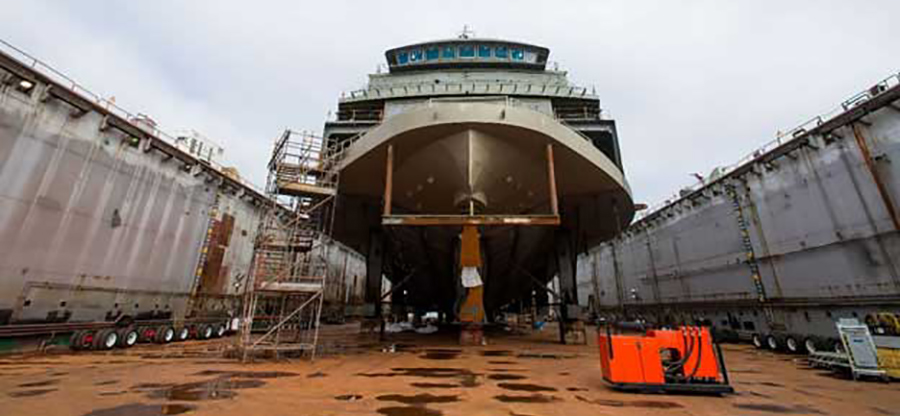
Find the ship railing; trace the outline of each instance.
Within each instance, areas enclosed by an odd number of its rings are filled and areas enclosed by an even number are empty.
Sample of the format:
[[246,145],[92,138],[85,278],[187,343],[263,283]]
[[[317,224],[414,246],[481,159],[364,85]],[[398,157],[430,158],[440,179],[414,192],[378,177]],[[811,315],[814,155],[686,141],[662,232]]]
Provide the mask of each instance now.
[[300,132],[287,130],[276,143],[270,164],[270,168],[276,172],[277,180],[280,181],[332,188],[337,185],[338,170],[338,164],[345,155],[347,150],[360,135],[339,141],[331,141],[304,131]]
[[404,97],[427,96],[446,94],[495,94],[499,95],[508,94],[531,95],[554,97],[597,99],[596,89],[592,87],[583,87],[565,83],[496,82],[482,81],[462,82],[418,83],[398,84],[382,87],[371,87],[355,90],[342,94],[341,101],[369,100]]
[[337,112],[337,118],[333,121],[356,122],[381,122],[383,118],[383,111],[379,109],[352,109],[348,110],[341,110]]
[[[177,148],[176,137],[154,125],[138,122],[147,119],[146,115],[139,113],[133,113],[116,104],[114,99],[104,97],[95,93],[46,63],[36,58],[24,51],[5,41],[0,38],[0,50],[8,54],[33,70],[43,75],[72,92],[88,99],[107,111],[131,124],[135,127],[152,135],[158,139]],[[238,176],[228,175],[232,179],[264,196],[264,189]],[[200,162],[224,174],[222,169],[229,167],[212,160],[204,159],[191,155]]]
[[714,168],[714,174],[707,178],[703,178],[688,186],[681,188],[678,193],[669,198],[654,204],[641,212],[635,217],[635,222],[676,203],[685,197],[711,184],[721,177],[725,177],[739,168],[760,158],[779,147],[801,137],[818,126],[896,86],[900,85],[900,72],[890,75],[871,87],[856,94],[845,100],[838,106],[822,114],[816,116],[786,131],[778,131],[775,138],[742,157],[734,163],[723,167]]
[[547,114],[538,110],[531,108],[528,103],[513,97],[505,96],[475,96],[473,97],[439,97],[429,98],[428,100],[418,104],[412,105],[408,108],[423,108],[432,107],[434,103],[488,103],[510,107],[521,108],[550,116],[573,131],[587,141],[591,143],[592,139],[569,123],[570,119],[563,118],[559,117],[555,114]]

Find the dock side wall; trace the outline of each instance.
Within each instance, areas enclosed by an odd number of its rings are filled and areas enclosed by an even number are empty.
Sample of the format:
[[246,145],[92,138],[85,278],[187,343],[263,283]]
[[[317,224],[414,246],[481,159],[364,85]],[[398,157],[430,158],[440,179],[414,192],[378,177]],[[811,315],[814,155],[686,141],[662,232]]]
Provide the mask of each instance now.
[[900,92],[895,88],[868,102],[865,111],[850,111],[793,140],[633,224],[620,237],[599,246],[579,258],[580,301],[601,316],[639,318],[662,323],[705,322],[744,338],[753,334],[825,338],[835,336],[834,322],[841,317],[864,319],[875,313],[900,314],[900,239],[895,218],[900,200]]

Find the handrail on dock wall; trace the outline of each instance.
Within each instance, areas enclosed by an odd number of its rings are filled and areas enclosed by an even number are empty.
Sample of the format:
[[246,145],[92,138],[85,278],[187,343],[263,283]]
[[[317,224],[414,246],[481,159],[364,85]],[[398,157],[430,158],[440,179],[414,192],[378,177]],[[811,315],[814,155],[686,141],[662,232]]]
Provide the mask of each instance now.
[[670,198],[656,203],[641,212],[635,217],[634,222],[640,221],[648,216],[680,201],[685,195],[690,194],[714,182],[716,178],[724,177],[736,170],[740,167],[757,159],[779,147],[800,137],[817,127],[892,88],[900,86],[900,72],[890,75],[871,87],[858,93],[843,101],[841,105],[823,114],[818,115],[784,132],[780,131],[776,134],[776,138],[768,142],[747,154],[731,165],[720,167],[715,178],[705,178],[680,189],[679,193]]
[[[56,69],[0,38],[0,51],[4,52],[28,67],[42,75],[63,86],[72,92],[85,97],[91,100],[104,109],[128,122],[136,128],[146,132],[150,128],[150,134],[176,148],[176,137],[157,127],[141,126],[135,125],[133,121],[141,119],[145,115],[138,113],[133,113],[119,106],[113,101],[93,92]],[[264,189],[240,177],[230,177],[243,185],[265,196]],[[204,163],[221,173],[226,166],[214,161],[196,158],[199,162]]]

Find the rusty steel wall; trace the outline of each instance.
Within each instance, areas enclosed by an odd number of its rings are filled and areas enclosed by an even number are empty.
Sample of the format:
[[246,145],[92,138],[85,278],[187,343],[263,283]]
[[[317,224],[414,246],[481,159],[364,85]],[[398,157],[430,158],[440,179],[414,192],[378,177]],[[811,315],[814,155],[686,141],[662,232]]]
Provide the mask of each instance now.
[[601,245],[579,258],[578,274],[580,302],[600,315],[638,317],[659,322],[703,321],[744,336],[751,334],[784,334],[829,337],[834,335],[834,321],[842,317],[863,318],[873,312],[900,313],[900,240],[896,218],[900,197],[900,87],[895,87],[768,152],[727,175],[632,224],[621,236]]
[[[39,103],[11,88],[6,88],[0,97],[0,240],[0,309],[11,310],[10,321],[97,320],[118,310],[135,315],[156,310],[177,310],[182,308],[192,281],[187,279],[197,262],[200,242],[206,226],[206,212],[214,194],[201,178],[179,172],[177,164],[164,162],[160,156],[144,154],[128,144],[128,138],[116,131],[100,132],[101,114],[89,113],[73,119],[66,104],[55,101]],[[146,293],[121,293],[122,288]]]
[[[63,86],[56,81],[5,54],[0,54],[0,324],[105,321],[120,317],[181,319],[185,317],[233,314],[251,269],[254,241],[265,196],[210,167]],[[364,260],[346,247],[335,245],[332,265],[339,280],[363,275]],[[329,301],[358,300],[362,295],[361,285],[333,279]]]

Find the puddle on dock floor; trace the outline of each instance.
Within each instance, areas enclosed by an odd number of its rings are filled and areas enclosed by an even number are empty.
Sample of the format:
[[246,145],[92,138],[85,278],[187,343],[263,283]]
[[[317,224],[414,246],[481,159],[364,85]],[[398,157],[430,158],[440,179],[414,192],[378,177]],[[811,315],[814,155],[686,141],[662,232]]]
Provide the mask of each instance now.
[[185,413],[196,409],[196,406],[181,404],[150,404],[134,403],[114,407],[96,410],[86,414],[83,416],[147,416],[176,415]]
[[493,374],[487,375],[488,379],[499,381],[521,380],[527,378],[526,376],[515,374],[508,374],[503,373],[499,374]]
[[335,396],[335,399],[341,401],[355,401],[360,400],[364,397],[363,396],[358,394],[344,394],[346,395],[341,395]]
[[583,402],[602,406],[613,407],[633,407],[644,408],[665,409],[682,408],[683,406],[677,403],[664,401],[642,400],[629,401],[600,399],[589,399],[579,395],[575,395],[576,399]]
[[131,391],[145,392],[148,398],[157,399],[164,399],[180,401],[194,401],[217,400],[233,398],[237,394],[234,390],[257,388],[267,384],[261,379],[296,376],[298,374],[283,372],[228,372],[206,371],[198,374],[221,374],[215,379],[180,384],[164,383],[144,383],[133,386]]
[[389,407],[385,407],[375,410],[380,414],[388,416],[441,416],[443,413],[437,410],[424,407],[410,406],[393,406]]
[[734,403],[732,406],[739,409],[749,410],[772,413],[785,414],[824,414],[823,412],[811,407],[800,405],[789,407],[776,404],[762,403]]
[[358,376],[374,378],[381,377],[410,377],[433,378],[451,378],[472,376],[479,375],[467,369],[457,368],[427,367],[404,367],[400,368],[391,368],[392,372],[370,373],[357,373]]
[[535,384],[523,383],[498,383],[499,387],[509,390],[517,391],[534,392],[546,392],[557,391],[557,389],[552,387],[543,386]]
[[320,378],[327,377],[327,374],[320,371],[318,371],[307,375],[307,378]]
[[425,405],[433,403],[450,403],[459,401],[458,395],[434,395],[427,393],[421,393],[419,394],[411,395],[391,394],[379,396],[375,398],[380,401],[393,401],[409,405]]
[[119,382],[118,380],[107,380],[105,381],[101,381],[94,384],[96,386],[103,386],[115,384]]
[[565,354],[540,353],[523,353],[516,355],[517,358],[536,359],[571,359],[579,356],[576,354],[567,355]]
[[59,382],[59,380],[53,379],[49,380],[46,380],[42,381],[19,384],[17,387],[43,387],[52,385],[60,383]]
[[249,371],[239,371],[217,370],[206,370],[192,374],[195,375],[204,376],[215,375],[219,375],[237,378],[258,379],[266,379],[277,378],[294,377],[300,375],[297,373],[278,371],[261,371],[257,372]]
[[437,383],[419,382],[415,382],[410,384],[411,386],[419,388],[453,388],[460,387],[459,385],[450,383]]
[[10,397],[16,398],[27,397],[31,397],[43,395],[52,392],[59,390],[55,388],[49,389],[39,389],[19,391],[13,391],[6,394]]
[[556,401],[560,401],[560,399],[554,396],[539,394],[533,394],[531,395],[500,395],[494,396],[494,399],[504,403],[548,403]]
[[423,352],[426,352],[419,358],[434,360],[447,360],[454,359],[458,358],[463,351],[459,349],[428,349]]
[[487,357],[504,357],[513,355],[511,350],[484,350],[480,352],[481,355]]

